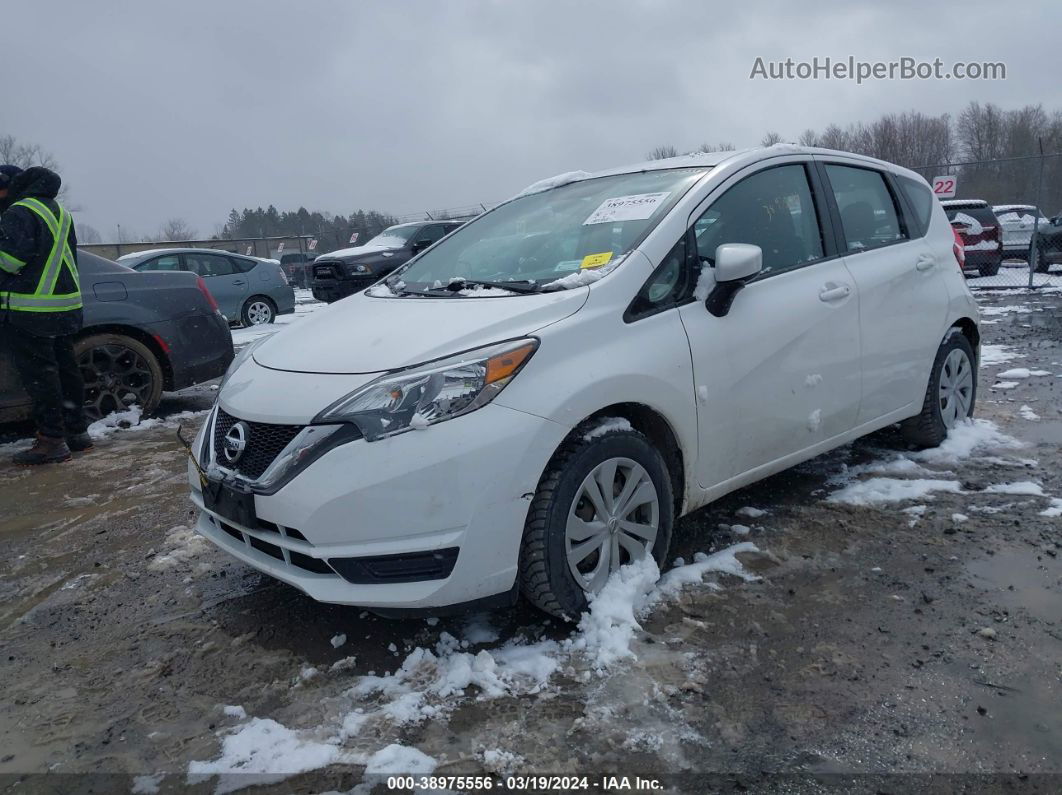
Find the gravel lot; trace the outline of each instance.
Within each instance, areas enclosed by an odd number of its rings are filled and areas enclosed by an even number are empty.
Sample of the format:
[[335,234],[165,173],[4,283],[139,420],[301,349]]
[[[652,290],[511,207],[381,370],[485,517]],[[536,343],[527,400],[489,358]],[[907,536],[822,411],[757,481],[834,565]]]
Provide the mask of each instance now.
[[1062,294],[1003,291],[981,295],[986,346],[975,427],[941,455],[910,455],[889,429],[730,496],[680,522],[673,554],[704,569],[703,583],[652,590],[651,572],[634,571],[609,594],[614,615],[602,609],[573,629],[526,609],[429,621],[385,621],[355,609],[322,605],[237,563],[193,534],[177,425],[198,426],[214,394],[208,386],[166,398],[162,422],[110,432],[93,453],[61,466],[29,472],[7,464],[11,443],[0,447],[4,557],[0,567],[0,686],[0,785],[25,790],[220,791],[255,784],[280,792],[347,791],[391,765],[441,776],[532,772],[587,776],[596,791],[604,774],[655,777],[671,790],[815,791],[838,786],[863,791],[1062,790],[1062,399]]

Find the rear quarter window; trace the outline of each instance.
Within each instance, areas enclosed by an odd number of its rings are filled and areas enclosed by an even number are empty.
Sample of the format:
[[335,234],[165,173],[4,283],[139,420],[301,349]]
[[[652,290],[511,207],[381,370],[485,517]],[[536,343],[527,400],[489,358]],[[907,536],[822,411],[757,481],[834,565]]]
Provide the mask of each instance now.
[[896,179],[905,198],[913,213],[910,223],[912,237],[921,237],[925,235],[928,229],[932,215],[933,203],[935,199],[929,187],[921,182],[898,174]]

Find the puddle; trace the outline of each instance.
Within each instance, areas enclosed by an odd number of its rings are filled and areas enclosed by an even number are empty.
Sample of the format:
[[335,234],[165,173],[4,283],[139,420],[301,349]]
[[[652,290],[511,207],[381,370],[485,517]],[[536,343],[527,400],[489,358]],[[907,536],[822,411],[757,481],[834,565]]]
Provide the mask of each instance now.
[[974,584],[991,591],[995,602],[1012,611],[1022,610],[1032,617],[1050,624],[1056,624],[1062,617],[1062,563],[1035,548],[1008,550],[994,556],[977,560],[967,564],[966,569]]

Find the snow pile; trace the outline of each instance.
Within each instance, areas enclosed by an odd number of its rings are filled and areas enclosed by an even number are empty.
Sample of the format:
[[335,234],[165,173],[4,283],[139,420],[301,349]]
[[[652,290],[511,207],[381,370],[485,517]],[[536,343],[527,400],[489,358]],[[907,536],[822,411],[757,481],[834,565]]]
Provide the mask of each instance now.
[[1020,384],[1016,381],[1000,381],[993,384],[991,388],[1003,390],[1012,389],[1018,386]]
[[632,431],[633,429],[630,423],[627,419],[620,417],[606,417],[601,419],[597,425],[582,436],[585,441],[589,441],[595,438],[603,436],[611,432],[624,431]]
[[997,374],[996,378],[1003,379],[1026,379],[1035,376],[1046,376],[1052,374],[1047,371],[1041,370],[1031,370],[1027,368],[1015,368]]
[[517,194],[517,198],[543,192],[549,190],[569,184],[587,179],[591,177],[591,173],[581,170],[577,170],[556,175],[533,183]]
[[980,359],[980,366],[984,367],[1006,363],[1016,358],[1022,358],[1021,354],[1014,353],[1009,346],[1001,344],[985,344],[981,346]]
[[[827,497],[828,502],[860,506],[871,506],[910,500],[931,499],[934,492],[963,493],[959,480],[950,477],[953,473],[939,468],[953,466],[975,454],[994,449],[1011,449],[1023,447],[1022,443],[999,430],[995,423],[982,419],[965,420],[950,430],[948,436],[940,446],[916,452],[903,453],[886,460],[844,469],[839,477],[832,479],[831,483],[843,485]],[[865,473],[873,476],[862,480],[856,479]]]
[[372,755],[367,761],[365,775],[392,775],[396,774],[419,775],[430,775],[439,764],[435,759],[414,748],[397,744],[391,744]]
[[626,260],[628,255],[624,254],[599,267],[591,268],[582,268],[561,278],[543,284],[541,289],[546,292],[587,286],[599,280],[614,270]]
[[991,485],[984,489],[984,493],[1036,496],[1046,496],[1040,484],[1030,481],[1019,481],[1021,482],[1008,483]]
[[977,452],[982,452],[989,449],[1016,449],[1024,446],[1022,442],[1002,432],[994,422],[984,419],[970,419],[959,424],[950,430],[946,439],[940,446],[906,455],[913,460],[931,464],[953,465]]
[[167,533],[166,542],[174,547],[168,552],[156,557],[149,563],[148,568],[153,571],[160,571],[176,567],[189,561],[211,547],[204,537],[188,526],[176,526]]
[[[366,775],[432,772],[439,762],[409,746],[390,743],[368,756],[344,749],[343,744],[356,739],[361,747],[375,738],[393,737],[401,728],[428,720],[442,721],[469,699],[485,700],[546,693],[556,672],[585,681],[594,676],[605,677],[618,665],[637,658],[634,648],[641,621],[657,604],[677,598],[685,584],[700,583],[707,572],[727,573],[748,581],[760,579],[743,568],[736,554],[758,551],[754,544],[743,542],[708,556],[698,552],[693,563],[673,569],[660,578],[655,560],[648,556],[617,571],[593,600],[571,637],[563,640],[511,641],[472,654],[468,644],[443,631],[434,649],[415,648],[393,674],[360,676],[342,693],[351,710],[340,715],[336,726],[297,731],[269,719],[256,718],[223,734],[221,754],[215,761],[189,763],[188,784],[211,775],[221,775],[217,791],[279,780],[287,776],[339,762],[366,765]],[[524,762],[522,758],[502,750],[487,750],[480,753],[489,770],[507,771]],[[469,621],[469,635],[485,635],[482,618]],[[224,775],[242,773],[238,781],[224,779]]]
[[1039,415],[1028,405],[1022,405],[1019,410],[1019,413],[1022,418],[1031,421],[1036,421],[1040,419]]
[[221,794],[252,785],[274,783],[296,774],[330,765],[339,758],[340,750],[334,742],[322,742],[302,737],[299,733],[269,719],[253,718],[237,730],[223,737],[221,755],[216,761],[193,761],[189,763],[187,781],[190,786],[214,775],[220,776],[215,792]]
[[123,411],[111,413],[105,417],[90,424],[88,428],[89,435],[95,440],[103,439],[120,430],[131,430],[140,431],[160,427],[170,427],[175,428],[180,424],[203,416],[208,413],[209,409],[198,411],[185,411],[173,414],[163,419],[157,418],[143,418],[141,407],[135,405]]
[[954,480],[926,479],[901,479],[876,477],[853,483],[830,495],[827,501],[858,506],[864,506],[915,499],[929,498],[932,493],[941,491],[955,493],[961,493],[960,481]]

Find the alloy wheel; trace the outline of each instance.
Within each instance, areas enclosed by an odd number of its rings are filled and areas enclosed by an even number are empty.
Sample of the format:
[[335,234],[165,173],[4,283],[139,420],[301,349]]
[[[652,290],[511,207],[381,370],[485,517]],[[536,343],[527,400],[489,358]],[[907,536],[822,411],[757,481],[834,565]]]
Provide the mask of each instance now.
[[961,420],[969,416],[973,393],[973,373],[971,361],[964,350],[955,347],[946,357],[941,368],[939,380],[939,402],[941,418],[946,428],[951,429]]
[[246,315],[250,325],[261,325],[270,323],[273,316],[273,311],[271,306],[265,301],[254,301],[247,306]]
[[77,360],[85,388],[85,414],[93,421],[115,412],[125,410],[134,405],[146,406],[155,387],[153,374],[148,364],[139,353],[122,345],[112,343],[91,348],[83,352]]
[[585,478],[577,491],[568,515],[565,531],[565,552],[570,572],[583,590],[592,593],[599,591],[609,576],[623,565],[651,554],[659,530],[660,516],[659,498],[656,487],[646,470],[639,463],[627,458],[611,458],[596,466]]

